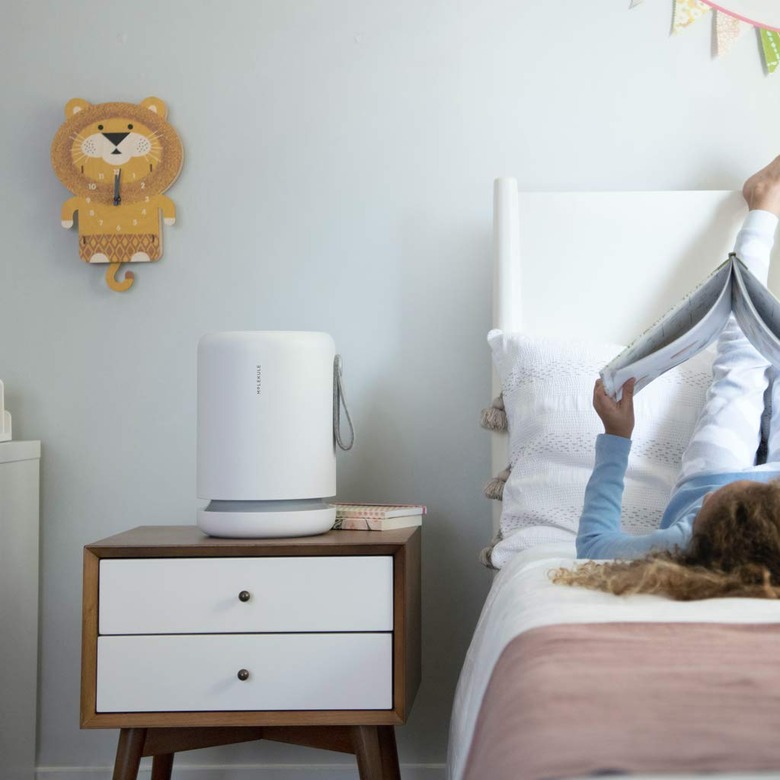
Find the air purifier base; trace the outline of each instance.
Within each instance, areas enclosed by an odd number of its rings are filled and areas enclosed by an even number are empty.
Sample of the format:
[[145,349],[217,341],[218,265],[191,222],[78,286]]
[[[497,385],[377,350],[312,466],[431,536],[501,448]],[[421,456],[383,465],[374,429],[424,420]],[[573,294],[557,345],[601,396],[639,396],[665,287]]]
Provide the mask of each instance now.
[[206,508],[197,510],[197,520],[199,528],[210,536],[229,538],[276,538],[310,536],[325,533],[333,527],[336,511],[334,507],[295,511],[278,511],[274,512],[264,511],[216,511]]

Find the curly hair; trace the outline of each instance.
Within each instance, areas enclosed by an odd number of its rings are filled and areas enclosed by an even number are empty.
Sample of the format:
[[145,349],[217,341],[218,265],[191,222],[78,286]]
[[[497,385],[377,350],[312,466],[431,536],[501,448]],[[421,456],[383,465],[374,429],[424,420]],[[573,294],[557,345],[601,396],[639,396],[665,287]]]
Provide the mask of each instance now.
[[591,561],[572,569],[561,568],[551,572],[551,579],[557,584],[578,585],[619,595],[656,594],[683,601],[723,597],[780,598],[780,481],[766,483],[753,482],[745,489],[725,495],[706,520],[694,533],[687,549],[652,553],[638,560],[598,563]]

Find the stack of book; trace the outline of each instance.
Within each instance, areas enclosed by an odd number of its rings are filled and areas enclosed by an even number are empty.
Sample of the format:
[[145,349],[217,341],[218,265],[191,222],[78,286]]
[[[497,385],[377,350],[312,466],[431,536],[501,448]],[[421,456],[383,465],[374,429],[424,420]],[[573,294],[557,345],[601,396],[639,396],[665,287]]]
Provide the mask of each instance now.
[[422,516],[427,513],[427,507],[419,505],[336,503],[330,505],[336,508],[336,520],[333,528],[344,530],[367,530],[380,531],[419,526],[422,524]]

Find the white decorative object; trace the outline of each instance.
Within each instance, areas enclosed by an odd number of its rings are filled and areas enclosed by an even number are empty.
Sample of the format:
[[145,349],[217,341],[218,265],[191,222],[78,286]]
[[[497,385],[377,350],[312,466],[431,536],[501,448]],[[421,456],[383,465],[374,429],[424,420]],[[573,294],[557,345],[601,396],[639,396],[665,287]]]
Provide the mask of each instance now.
[[198,406],[197,497],[211,501],[207,507],[198,511],[198,526],[211,536],[257,538],[302,536],[322,533],[332,528],[336,511],[322,500],[336,494],[336,464],[334,434],[334,342],[326,332],[219,332],[202,337],[198,349]]
[[2,381],[0,381],[0,442],[9,441],[12,439],[12,422],[10,412],[6,411],[4,407],[4,385]]

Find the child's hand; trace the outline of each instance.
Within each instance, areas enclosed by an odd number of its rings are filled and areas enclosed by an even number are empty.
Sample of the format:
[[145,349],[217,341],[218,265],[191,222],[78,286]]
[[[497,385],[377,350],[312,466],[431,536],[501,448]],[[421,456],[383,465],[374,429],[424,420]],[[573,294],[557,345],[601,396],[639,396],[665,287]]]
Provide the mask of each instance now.
[[602,380],[598,379],[595,384],[593,396],[593,406],[604,425],[605,433],[630,439],[632,434],[635,422],[634,416],[633,399],[635,383],[635,379],[630,379],[623,385],[621,401],[617,402],[606,393]]

